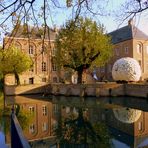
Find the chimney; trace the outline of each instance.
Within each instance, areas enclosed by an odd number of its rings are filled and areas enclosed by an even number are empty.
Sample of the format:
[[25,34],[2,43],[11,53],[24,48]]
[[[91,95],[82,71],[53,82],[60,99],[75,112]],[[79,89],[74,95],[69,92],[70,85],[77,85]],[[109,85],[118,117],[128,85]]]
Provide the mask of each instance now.
[[131,19],[133,18],[129,19],[128,24],[128,26],[133,26],[133,19]]

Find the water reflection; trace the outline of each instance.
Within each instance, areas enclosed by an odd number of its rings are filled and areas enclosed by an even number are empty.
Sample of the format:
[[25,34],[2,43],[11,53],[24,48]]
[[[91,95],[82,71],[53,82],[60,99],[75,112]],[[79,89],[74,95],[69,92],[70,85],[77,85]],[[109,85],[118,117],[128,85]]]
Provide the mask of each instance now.
[[[139,100],[135,98],[126,99],[124,98],[89,98],[65,97],[54,97],[44,98],[41,96],[29,96],[25,97],[21,96],[17,96],[15,97],[7,97],[6,102],[7,106],[11,106],[13,104],[17,105],[19,112],[21,116],[20,121],[22,120],[21,125],[25,129],[23,131],[25,135],[30,142],[32,147],[36,148],[41,147],[45,148],[54,145],[58,142],[59,143],[64,140],[59,133],[59,138],[55,138],[55,129],[67,121],[78,123],[77,119],[83,119],[83,123],[85,120],[91,129],[92,127],[102,135],[108,138],[104,140],[112,146],[119,148],[123,144],[124,148],[129,147],[137,148],[139,146],[143,146],[148,145],[147,141],[148,131],[148,114],[147,110],[148,108],[148,104],[146,103],[141,107],[139,102],[143,102],[146,100]],[[10,133],[6,133],[6,139],[7,143],[10,143]],[[108,129],[111,132],[112,143],[109,143],[108,141],[110,137],[108,133]],[[71,129],[76,132],[81,131],[81,129],[76,130],[77,126]],[[96,123],[103,123],[100,125],[96,125]],[[68,125],[68,127],[72,126],[72,128],[75,124],[71,125]],[[73,132],[72,136],[77,134]],[[101,147],[110,147],[105,145]],[[26,119],[27,116],[30,119]],[[91,136],[91,133],[87,134]],[[133,108],[132,105],[132,101],[133,103]],[[45,99],[43,100],[39,99]],[[135,99],[135,101],[132,100]]]
[[113,109],[114,116],[120,121],[124,123],[134,123],[135,122],[140,118],[141,114],[141,110],[133,109],[124,107],[120,107],[122,108]]

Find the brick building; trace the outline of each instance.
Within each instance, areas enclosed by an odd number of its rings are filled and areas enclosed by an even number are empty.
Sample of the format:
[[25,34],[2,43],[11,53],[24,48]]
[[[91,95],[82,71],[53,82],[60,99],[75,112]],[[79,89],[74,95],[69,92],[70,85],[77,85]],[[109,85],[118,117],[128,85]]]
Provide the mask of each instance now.
[[148,36],[140,30],[133,24],[132,20],[131,19],[128,23],[128,25],[114,31],[109,33],[108,35],[111,36],[113,45],[114,45],[113,57],[110,60],[104,67],[100,67],[98,70],[98,77],[101,79],[108,80],[112,80],[112,75],[111,70],[112,72],[112,67],[115,61],[123,57],[131,57],[137,60],[139,63],[141,67],[142,73],[141,80],[148,78]]
[[[57,31],[50,29],[50,36],[46,33],[44,42],[44,46],[42,45],[43,41],[41,33],[41,30],[37,30],[36,28],[30,27],[30,33],[29,35],[25,33],[23,27],[20,27],[19,31],[17,31],[17,33],[11,37],[11,35],[7,35],[4,39],[4,47],[6,48],[12,43],[19,48],[24,52],[25,52],[31,56],[34,62],[34,67],[26,72],[25,72],[20,75],[20,83],[23,84],[38,84],[50,82],[51,83],[63,82],[64,78],[64,72],[60,71],[57,71],[57,68],[55,64],[52,60],[52,56],[54,56],[55,50],[54,44],[57,32]],[[128,23],[128,25],[109,33],[108,35],[112,37],[112,42],[114,45],[113,57],[110,60],[105,66],[97,68],[96,71],[99,80],[107,80],[112,81],[112,67],[115,61],[123,57],[131,57],[137,60],[141,66],[142,72],[141,80],[148,79],[148,40],[147,42],[148,36],[131,23],[133,22],[130,20]],[[15,84],[15,79],[13,75],[7,75],[6,80],[6,84]],[[94,81],[90,75],[88,75],[87,82],[84,83],[94,83]]]
[[[46,33],[44,41],[44,46],[43,44],[43,40],[42,33],[43,35],[43,30],[37,30],[36,28],[30,27],[29,32],[24,32],[24,27],[22,26],[20,26],[18,30],[15,34],[14,36],[13,32],[9,35],[8,33],[4,39],[4,47],[5,49],[9,47],[9,46],[13,44],[14,45],[24,52],[28,54],[33,60],[34,65],[33,66],[31,69],[19,75],[21,84],[39,84],[43,83],[52,82],[54,83],[59,82],[59,74],[57,70],[57,68],[55,64],[52,60],[52,56],[54,56],[55,52],[55,50],[54,43],[57,32],[56,30],[50,29],[50,33],[49,37],[47,33]],[[7,75],[6,78],[5,82],[10,85],[13,84],[15,84],[15,79],[13,75]]]

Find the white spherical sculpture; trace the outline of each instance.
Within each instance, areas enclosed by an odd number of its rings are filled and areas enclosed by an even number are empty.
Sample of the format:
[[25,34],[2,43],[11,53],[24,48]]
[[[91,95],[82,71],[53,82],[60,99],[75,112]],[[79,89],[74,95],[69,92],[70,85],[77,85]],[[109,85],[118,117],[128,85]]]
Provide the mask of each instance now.
[[140,118],[141,114],[141,110],[132,109],[130,108],[124,108],[126,107],[123,108],[113,109],[113,111],[115,118],[124,123],[134,123],[135,122]]
[[119,80],[122,81],[139,81],[139,80],[141,76],[141,68],[138,62],[134,59],[129,57],[124,57],[126,58],[122,58],[116,61],[113,66],[112,71],[112,76],[114,80],[119,81]]

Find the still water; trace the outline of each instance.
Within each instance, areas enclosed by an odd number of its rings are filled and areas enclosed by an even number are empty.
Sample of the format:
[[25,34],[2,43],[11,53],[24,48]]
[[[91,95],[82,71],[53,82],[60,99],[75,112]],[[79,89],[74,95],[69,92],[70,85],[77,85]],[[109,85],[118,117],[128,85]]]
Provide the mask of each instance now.
[[[32,148],[50,148],[48,147],[56,148],[56,145],[60,143],[60,147],[65,147],[69,148],[72,144],[78,147],[82,143],[82,147],[85,143],[89,144],[89,147],[112,148],[143,148],[148,147],[148,102],[146,99],[138,98],[117,97],[107,98],[99,98],[91,97],[85,98],[75,97],[53,96],[44,97],[42,96],[37,96],[24,96],[6,97],[6,114],[9,114],[11,110],[11,106],[15,104],[16,112],[17,116],[23,130],[24,135],[28,139],[30,144]],[[11,143],[10,138],[10,124],[9,126],[10,120],[8,115],[4,118],[1,117],[1,130],[4,134],[3,138],[8,146]]]

